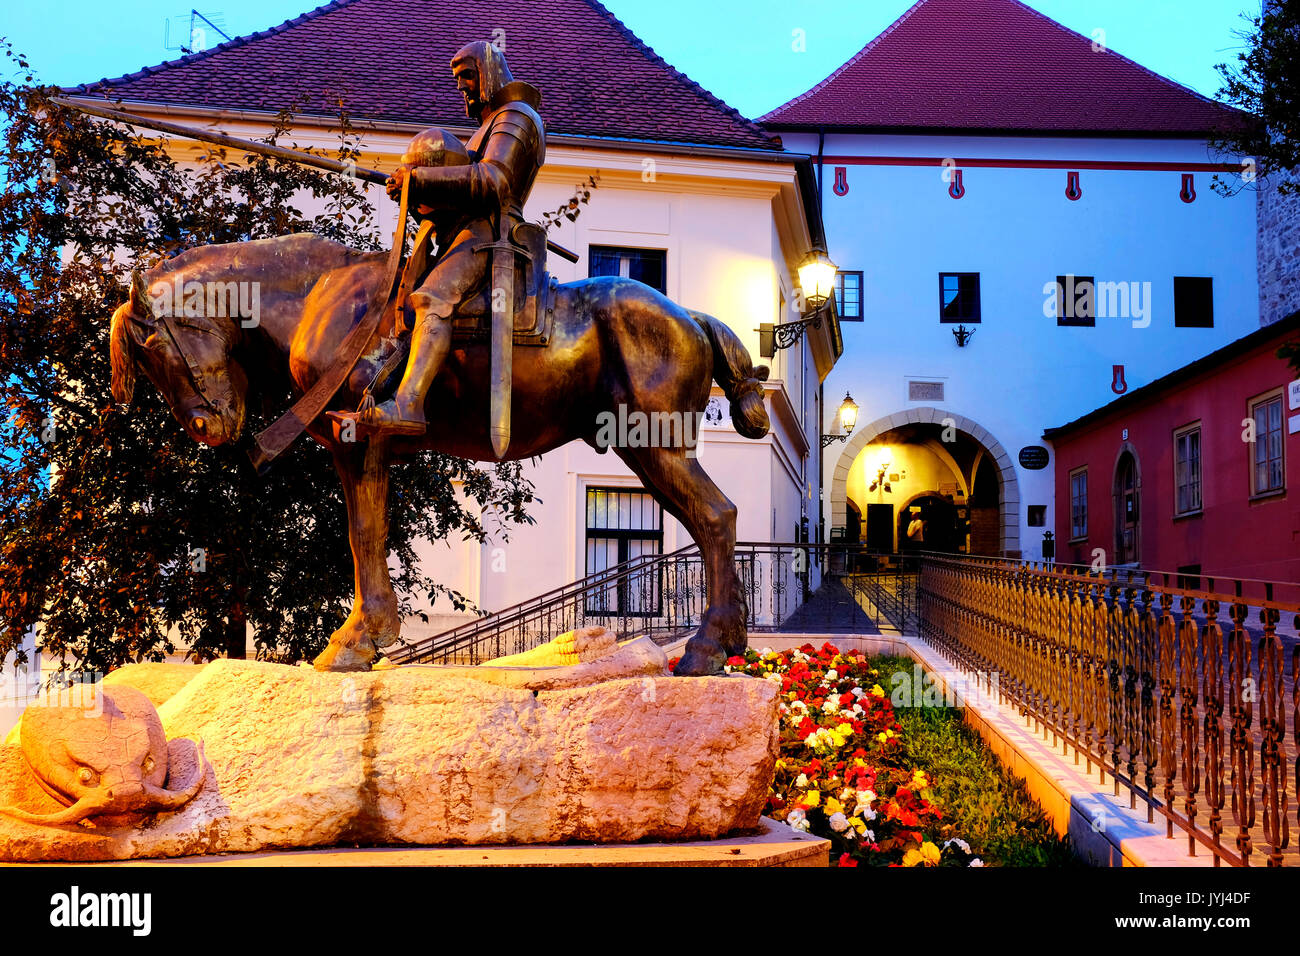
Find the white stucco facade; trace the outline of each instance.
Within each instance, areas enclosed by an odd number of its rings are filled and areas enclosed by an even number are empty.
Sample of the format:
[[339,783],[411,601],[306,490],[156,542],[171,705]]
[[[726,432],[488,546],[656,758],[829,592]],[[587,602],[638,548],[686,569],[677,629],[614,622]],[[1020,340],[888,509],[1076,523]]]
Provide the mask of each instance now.
[[[1250,192],[1227,199],[1212,190],[1210,164],[1225,162],[1200,140],[1094,137],[855,134],[784,132],[786,148],[823,156],[823,214],[831,257],[841,270],[863,272],[863,321],[843,321],[844,355],[825,382],[826,403],[833,406],[848,390],[861,407],[858,423],[918,421],[915,410],[931,406],[981,427],[1008,453],[1018,488],[1018,501],[1007,501],[1013,533],[1004,536],[1003,549],[1039,558],[1042,532],[1053,526],[1053,467],[1027,471],[1016,458],[1024,446],[1043,445],[1042,432],[1114,399],[1113,366],[1121,365],[1130,391],[1259,327],[1255,247],[1255,204]],[[1056,276],[1073,275],[1136,285],[1143,309],[1110,316],[1100,299],[1094,327],[1059,327],[1054,310]],[[967,346],[958,347],[951,323],[940,322],[939,273],[979,273],[981,317]],[[827,492],[822,511],[828,529],[845,525],[847,476],[864,443],[833,444],[824,455]],[[1208,277],[1213,279],[1213,328],[1175,327],[1173,277]],[[911,381],[943,384],[943,398],[908,399]],[[1027,528],[1028,507],[1046,506],[1045,527]],[[1078,172],[1082,195],[1075,201],[1065,195],[1069,171]],[[1184,173],[1193,175],[1195,201],[1180,198]],[[965,192],[958,200],[949,195],[957,169]],[[836,194],[836,167],[843,168],[848,191]]]

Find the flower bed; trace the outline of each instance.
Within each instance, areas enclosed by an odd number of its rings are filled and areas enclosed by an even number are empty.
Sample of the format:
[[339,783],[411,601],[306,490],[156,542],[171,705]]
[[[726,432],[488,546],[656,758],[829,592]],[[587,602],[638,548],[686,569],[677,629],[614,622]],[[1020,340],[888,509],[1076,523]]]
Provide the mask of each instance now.
[[[831,841],[833,866],[982,866],[986,863],[1072,863],[1072,855],[1019,782],[1008,776],[988,750],[963,738],[950,725],[960,714],[948,714],[948,724],[913,718],[921,708],[896,711],[886,690],[891,673],[856,650],[842,652],[829,642],[818,649],[809,644],[788,652],[754,651],[729,659],[727,670],[767,679],[781,686],[781,749],[766,814]],[[951,779],[933,780],[931,767],[916,765],[912,752],[932,754]],[[966,809],[945,806],[944,793],[975,801]],[[989,820],[999,823],[996,833],[988,824]]]

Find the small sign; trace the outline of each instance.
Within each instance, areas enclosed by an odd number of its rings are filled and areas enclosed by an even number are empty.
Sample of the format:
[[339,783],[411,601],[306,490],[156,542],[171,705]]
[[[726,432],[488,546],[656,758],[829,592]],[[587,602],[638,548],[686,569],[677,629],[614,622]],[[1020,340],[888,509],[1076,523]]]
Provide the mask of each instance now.
[[1289,383],[1288,387],[1289,407],[1292,410],[1300,409],[1300,379]]
[[1018,457],[1020,465],[1028,470],[1041,470],[1047,467],[1049,460],[1049,452],[1044,446],[1026,446],[1020,450]]
[[1295,434],[1300,431],[1300,414],[1288,416],[1288,434]]

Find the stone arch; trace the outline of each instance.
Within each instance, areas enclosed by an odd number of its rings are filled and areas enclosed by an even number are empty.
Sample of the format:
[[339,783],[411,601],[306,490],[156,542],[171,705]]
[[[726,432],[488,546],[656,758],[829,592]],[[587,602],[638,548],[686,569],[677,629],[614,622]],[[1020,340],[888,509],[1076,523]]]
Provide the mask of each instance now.
[[1116,452],[1109,478],[1111,493],[1110,523],[1112,531],[1108,549],[1112,556],[1118,556],[1121,527],[1120,513],[1121,495],[1119,484],[1119,469],[1125,454],[1131,456],[1134,466],[1134,485],[1137,501],[1137,523],[1134,533],[1134,554],[1131,564],[1141,566],[1142,518],[1145,513],[1143,495],[1141,458],[1135,445],[1125,438],[1121,443]]
[[835,465],[831,483],[831,527],[844,527],[847,517],[847,482],[852,463],[871,442],[884,433],[904,425],[921,423],[941,425],[950,418],[955,428],[968,434],[987,450],[998,472],[1001,509],[1001,536],[1002,554],[1019,557],[1021,551],[1020,536],[1020,497],[1014,463],[1010,455],[991,433],[969,418],[955,413],[928,406],[907,409],[878,419],[857,429],[847,441]]

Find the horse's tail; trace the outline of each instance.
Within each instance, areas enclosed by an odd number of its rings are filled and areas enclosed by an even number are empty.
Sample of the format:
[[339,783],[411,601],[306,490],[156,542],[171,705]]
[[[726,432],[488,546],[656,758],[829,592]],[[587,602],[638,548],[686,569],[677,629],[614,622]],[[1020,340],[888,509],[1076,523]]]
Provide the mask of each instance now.
[[713,377],[722,388],[729,402],[733,424],[740,435],[752,439],[759,439],[767,434],[770,424],[765,405],[762,383],[768,379],[769,369],[765,365],[754,366],[747,350],[735,334],[720,320],[701,312],[689,310],[709,337],[714,357]]

